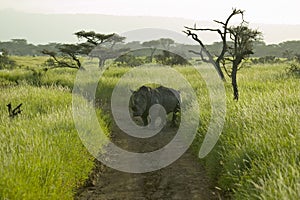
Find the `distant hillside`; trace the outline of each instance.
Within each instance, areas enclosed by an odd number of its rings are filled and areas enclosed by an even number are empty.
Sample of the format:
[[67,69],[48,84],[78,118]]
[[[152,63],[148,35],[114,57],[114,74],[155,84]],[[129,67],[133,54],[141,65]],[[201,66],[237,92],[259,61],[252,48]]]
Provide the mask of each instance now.
[[[114,16],[95,14],[33,14],[18,12],[10,10],[2,10],[0,13],[0,22],[1,26],[0,35],[0,41],[5,41],[16,38],[25,38],[30,42],[36,44],[45,44],[51,42],[60,42],[64,43],[69,42],[75,42],[78,40],[71,34],[79,30],[92,30],[103,33],[112,33],[110,32],[122,33],[133,30],[147,28],[157,28],[168,29],[184,36],[182,32],[184,26],[194,26],[195,20],[177,18],[155,17],[144,17]],[[279,43],[288,40],[300,40],[300,25],[278,25],[256,24],[252,24],[252,28],[259,28],[264,34],[264,41],[267,43]],[[149,29],[145,29],[145,30],[133,32],[128,35],[128,41],[139,40],[141,41],[166,37],[149,32]],[[201,36],[205,42],[210,43],[219,40],[218,36],[211,33],[202,33]],[[198,26],[210,27],[215,25],[213,22],[204,22],[196,22]],[[180,43],[190,43],[191,39],[183,39],[179,37]]]

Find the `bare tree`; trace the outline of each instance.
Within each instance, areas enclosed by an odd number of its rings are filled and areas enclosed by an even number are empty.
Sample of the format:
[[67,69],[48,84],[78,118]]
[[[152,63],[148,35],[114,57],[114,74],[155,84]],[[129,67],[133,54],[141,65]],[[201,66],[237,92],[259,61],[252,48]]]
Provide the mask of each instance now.
[[[234,93],[234,99],[238,100],[239,97],[236,77],[239,66],[244,58],[245,59],[248,55],[252,54],[253,47],[252,43],[262,34],[256,30],[252,30],[245,26],[244,16],[244,11],[237,9],[233,9],[231,14],[227,18],[225,22],[215,20],[213,21],[221,25],[222,25],[222,29],[201,28],[197,28],[196,25],[193,28],[189,27],[185,27],[186,29],[184,32],[194,40],[200,44],[201,48],[200,52],[190,51],[195,53],[201,57],[202,61],[213,64],[217,71],[221,79],[225,81],[225,77],[223,72],[221,68],[222,63],[226,73],[231,79],[232,84]],[[218,55],[212,55],[202,41],[194,31],[208,31],[215,32],[219,34],[222,40],[222,49]],[[242,21],[240,25],[235,27],[233,26],[229,26],[229,21],[236,15],[241,15]],[[229,70],[226,68],[225,61],[232,61],[231,69]],[[227,40],[229,35],[229,41]]]
[[[199,52],[194,52],[200,55],[201,59],[205,62],[213,63],[219,75],[222,80],[226,80],[224,74],[221,69],[220,64],[220,63],[224,57],[227,49],[227,39],[228,29],[229,23],[232,17],[236,15],[241,15],[243,16],[244,11],[237,9],[233,9],[232,13],[229,15],[225,22],[223,22],[215,20],[213,21],[215,22],[222,25],[222,29],[201,28],[197,28],[196,25],[192,28],[188,27],[184,27],[188,30],[184,31],[188,36],[190,36],[197,42],[198,42],[201,47],[201,51]],[[217,59],[214,59],[214,55],[211,54],[207,49],[203,42],[199,39],[197,34],[196,34],[191,31],[208,31],[217,32],[220,36],[222,40],[222,49],[219,55],[216,55]],[[209,58],[207,59],[205,58],[205,54]]]

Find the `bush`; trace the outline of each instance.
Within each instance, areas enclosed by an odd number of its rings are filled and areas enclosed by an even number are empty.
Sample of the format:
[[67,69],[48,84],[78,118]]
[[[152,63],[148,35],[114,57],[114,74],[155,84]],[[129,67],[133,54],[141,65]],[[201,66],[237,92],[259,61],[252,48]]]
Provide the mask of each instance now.
[[52,58],[48,58],[42,65],[48,68],[49,67],[57,67],[57,64],[56,64],[54,59]]
[[291,63],[289,68],[287,70],[288,74],[300,76],[300,65],[295,63]]
[[280,59],[275,56],[263,56],[265,57],[255,58],[251,58],[251,60],[253,64],[266,64],[264,63],[272,64],[280,62]]
[[295,61],[298,63],[300,63],[300,54],[295,54]]
[[137,57],[133,55],[127,54],[121,56],[116,59],[115,60],[115,64],[116,62],[118,66],[128,66],[132,67],[139,66],[143,64],[144,64],[144,59]]
[[3,69],[11,69],[15,67],[16,63],[15,61],[8,57],[8,51],[7,51],[3,49],[1,50],[2,54],[0,54],[0,70]]
[[181,56],[171,52],[163,50],[161,54],[155,56],[157,62],[162,64],[165,65],[171,65],[169,66],[178,65],[187,65],[189,64],[187,60]]

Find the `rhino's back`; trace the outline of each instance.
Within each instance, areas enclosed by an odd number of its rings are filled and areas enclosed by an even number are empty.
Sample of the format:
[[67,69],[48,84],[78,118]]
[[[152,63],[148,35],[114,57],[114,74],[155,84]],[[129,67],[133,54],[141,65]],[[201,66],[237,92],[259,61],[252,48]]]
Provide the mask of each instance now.
[[159,103],[165,108],[167,113],[172,112],[179,106],[180,102],[180,95],[178,91],[174,89],[165,87],[163,86],[161,86],[157,88],[156,89],[158,93]]

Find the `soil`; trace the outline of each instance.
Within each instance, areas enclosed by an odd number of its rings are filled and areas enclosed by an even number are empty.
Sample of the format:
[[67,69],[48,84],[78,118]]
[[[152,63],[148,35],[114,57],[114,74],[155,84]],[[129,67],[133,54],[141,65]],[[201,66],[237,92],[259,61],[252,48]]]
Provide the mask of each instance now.
[[[96,160],[96,166],[89,179],[84,186],[78,189],[75,199],[79,200],[151,200],[192,200],[221,199],[218,191],[214,190],[207,176],[203,166],[193,152],[189,149],[177,160],[170,165],[162,169],[152,172],[138,174],[122,172],[108,167]],[[152,151],[160,148],[169,142],[174,136],[177,129],[166,125],[166,127],[157,135],[149,139],[138,139],[131,137],[124,133],[116,126],[112,126],[112,141],[121,148],[136,152],[143,152]]]

